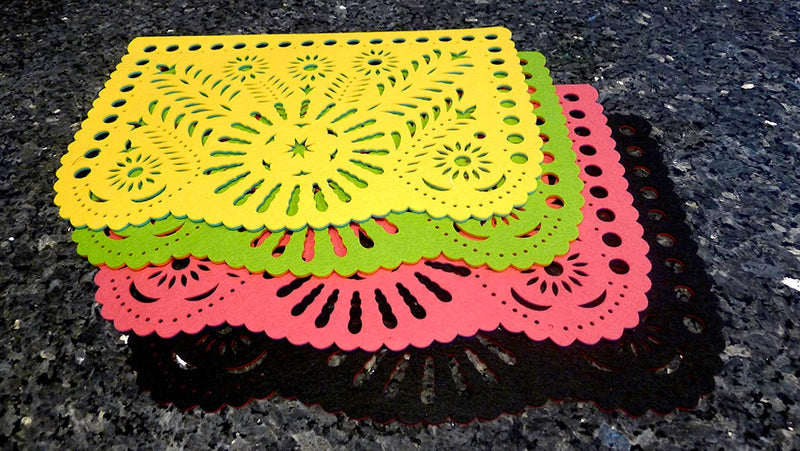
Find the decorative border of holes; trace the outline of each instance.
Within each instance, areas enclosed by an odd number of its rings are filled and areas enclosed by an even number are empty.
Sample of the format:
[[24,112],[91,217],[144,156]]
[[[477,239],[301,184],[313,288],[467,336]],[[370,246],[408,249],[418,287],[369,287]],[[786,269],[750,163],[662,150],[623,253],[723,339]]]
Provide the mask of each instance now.
[[[137,382],[157,403],[172,403],[186,410],[198,405],[206,411],[247,404],[252,398],[267,398],[275,393],[357,418],[370,417],[379,422],[438,423],[451,419],[458,422],[494,418],[503,413],[519,413],[527,406],[540,406],[552,398],[591,401],[604,410],[620,409],[631,415],[641,415],[650,410],[664,414],[680,409],[694,409],[700,397],[713,391],[715,374],[723,368],[719,355],[724,345],[716,302],[682,213],[658,151],[657,143],[649,137],[650,125],[643,119],[632,116],[609,116],[609,120],[630,185],[651,250],[653,288],[639,327],[626,331],[620,340],[560,347],[549,341],[537,342],[501,330],[418,349],[395,352],[342,352],[332,348],[324,351],[272,340],[241,328],[208,328],[196,335],[182,334],[172,339],[131,336],[128,342],[132,349],[131,364],[138,375]],[[639,190],[647,185],[659,190],[658,199],[646,199]],[[656,245],[658,234],[668,234],[676,241],[672,247]],[[630,172],[640,166],[651,170],[648,177],[637,177]],[[638,157],[625,151],[633,145],[643,150]],[[635,132],[629,136],[620,132],[627,126]]]
[[[376,45],[383,44],[386,40],[375,37],[375,33],[364,32],[346,34],[352,39],[344,40],[336,40],[343,35],[330,33],[295,35],[273,35],[271,43],[269,38],[250,46],[259,49],[274,46],[285,48],[294,45],[305,47],[312,46],[321,42],[324,46],[363,45],[369,44]],[[394,36],[402,33],[407,38],[397,36],[390,41],[395,44],[404,44],[413,41],[420,43],[426,43],[432,40],[447,42],[458,40],[469,42],[474,41],[477,34],[486,33],[482,38],[491,41],[501,38],[497,33],[499,27],[468,30],[463,29],[419,31],[419,37],[408,37],[410,32],[393,32]],[[223,49],[227,46],[236,50],[248,49],[248,43],[238,41],[250,40],[250,36],[215,36],[219,42],[215,42],[206,49],[199,43],[190,44],[185,48],[192,52],[209,49],[215,51]],[[180,49],[180,45],[168,44],[176,40],[170,37],[147,37],[132,41],[129,47],[129,52],[136,50],[140,46],[143,53],[153,53],[160,47],[151,43],[167,46],[163,49],[168,52],[174,52]],[[427,37],[433,33],[443,35],[432,38]],[[390,32],[383,32],[383,36],[391,36]],[[363,42],[356,37],[364,37]]]

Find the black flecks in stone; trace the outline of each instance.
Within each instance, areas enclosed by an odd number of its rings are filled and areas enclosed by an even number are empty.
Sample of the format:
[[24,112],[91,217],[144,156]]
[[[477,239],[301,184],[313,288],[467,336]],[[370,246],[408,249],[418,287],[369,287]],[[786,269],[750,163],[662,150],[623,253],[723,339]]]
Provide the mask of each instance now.
[[792,406],[796,404],[797,400],[794,400],[784,393],[782,392],[781,392],[777,394],[777,397],[787,406]]
[[[438,446],[443,448],[507,446],[517,448],[599,448],[597,437],[575,432],[586,426],[595,431],[608,421],[636,447],[698,449],[797,448],[796,427],[782,421],[800,417],[799,405],[780,402],[777,391],[791,400],[800,399],[798,384],[768,381],[777,367],[788,379],[800,377],[800,334],[794,316],[798,292],[780,282],[786,277],[797,279],[800,201],[796,187],[799,148],[796,46],[798,7],[796,2],[718,2],[711,8],[700,2],[675,1],[619,3],[595,0],[571,1],[510,2],[498,9],[497,3],[407,0],[396,2],[316,0],[313,8],[299,1],[268,2],[257,9],[241,2],[66,2],[21,0],[3,3],[0,50],[0,209],[8,220],[0,221],[0,303],[5,323],[0,353],[13,369],[1,379],[0,442],[20,447],[108,448],[109,442],[132,449],[156,443],[178,448],[241,447],[333,448]],[[292,401],[253,402],[241,410],[226,409],[213,415],[159,408],[136,387],[134,373],[123,363],[127,352],[115,330],[92,305],[94,268],[76,254],[69,227],[52,204],[52,186],[61,156],[131,39],[137,36],[448,29],[502,24],[512,31],[517,48],[543,51],[555,83],[593,83],[607,112],[637,112],[651,121],[689,226],[698,242],[698,253],[712,276],[728,343],[718,389],[692,413],[615,419],[591,405],[569,401],[547,404],[520,417],[505,416],[496,421],[409,427],[355,421]],[[756,402],[745,394],[759,386],[770,403],[769,429],[761,429],[762,420],[742,414]],[[269,397],[270,391],[256,392],[255,398]],[[555,417],[568,426],[559,429]]]

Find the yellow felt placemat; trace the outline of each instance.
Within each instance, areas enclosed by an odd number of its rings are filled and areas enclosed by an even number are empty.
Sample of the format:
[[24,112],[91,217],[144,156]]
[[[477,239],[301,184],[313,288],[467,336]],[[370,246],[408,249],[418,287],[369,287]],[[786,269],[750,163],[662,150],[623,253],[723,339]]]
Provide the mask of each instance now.
[[118,229],[171,215],[237,228],[281,230],[335,226],[409,210],[460,221],[502,215],[525,203],[540,173],[542,143],[510,32],[503,28],[461,30],[330,34],[136,38],[106,85],[63,159],[55,189],[61,214],[77,227]]

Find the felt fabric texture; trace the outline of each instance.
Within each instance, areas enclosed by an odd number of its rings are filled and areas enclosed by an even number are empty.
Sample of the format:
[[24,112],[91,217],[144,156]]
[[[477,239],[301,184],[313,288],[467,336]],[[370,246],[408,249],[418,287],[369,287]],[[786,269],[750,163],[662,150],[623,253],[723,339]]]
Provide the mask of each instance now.
[[[4,19],[0,25],[0,212],[0,305],[4,330],[0,343],[4,371],[1,380],[0,442],[12,447],[133,448],[141,447],[234,449],[271,448],[494,448],[726,448],[798,448],[795,420],[800,414],[796,368],[800,367],[800,330],[796,316],[800,199],[796,190],[797,117],[796,54],[798,4],[791,2],[723,1],[710,4],[679,1],[617,3],[597,0],[520,2],[466,1],[265,1],[254,8],[252,2],[71,2],[12,0],[0,6]],[[125,338],[101,314],[93,299],[95,268],[75,252],[71,226],[59,217],[52,188],[61,157],[131,40],[137,36],[286,33],[444,29],[499,25],[510,29],[520,49],[536,49],[546,55],[555,83],[592,83],[607,113],[636,114],[648,119],[677,195],[675,208],[681,210],[718,297],[725,347],[713,392],[694,411],[636,417],[598,410],[593,404],[567,399],[488,422],[411,427],[355,420],[279,397],[210,415],[157,406],[147,394],[140,393],[128,364]]]

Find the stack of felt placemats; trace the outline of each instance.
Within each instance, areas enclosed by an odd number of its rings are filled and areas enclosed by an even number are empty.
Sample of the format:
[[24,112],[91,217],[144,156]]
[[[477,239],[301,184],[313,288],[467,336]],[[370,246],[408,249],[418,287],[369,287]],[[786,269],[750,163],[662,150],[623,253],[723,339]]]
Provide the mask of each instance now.
[[[56,203],[74,226],[79,253],[101,268],[96,278],[103,315],[124,332],[133,331],[134,362],[144,388],[187,386],[179,372],[190,367],[193,380],[220,380],[218,372],[244,377],[258,392],[220,387],[168,392],[181,408],[198,404],[209,410],[277,392],[355,415],[389,420],[406,411],[403,421],[484,418],[540,401],[530,361],[513,365],[514,384],[496,380],[502,391],[520,394],[487,409],[459,398],[481,386],[468,373],[504,375],[489,362],[491,354],[503,361],[538,360],[536,347],[548,342],[562,359],[580,347],[601,347],[642,326],[642,313],[653,299],[653,243],[677,243],[677,234],[662,233],[650,240],[641,220],[665,209],[642,210],[635,202],[665,188],[647,186],[633,193],[594,90],[586,85],[554,86],[540,53],[517,52],[507,29],[488,29],[343,34],[136,38],[97,100],[58,172]],[[361,388],[387,352],[401,357],[384,360],[385,377],[372,380],[383,388],[353,395],[375,398],[355,409],[318,393],[321,387],[349,382]],[[367,352],[354,373],[334,374],[340,360]],[[495,334],[507,335],[520,345],[504,351],[489,343]],[[543,396],[589,399],[565,387]],[[677,284],[664,291],[697,294],[703,288]],[[436,365],[441,346],[461,350]],[[687,314],[681,331],[705,319]],[[288,368],[280,378],[266,368],[273,364]],[[482,356],[470,340],[496,350]],[[163,370],[151,372],[141,366],[147,360]],[[698,335],[713,334],[715,328],[702,326]],[[643,165],[636,174],[654,170]]]

